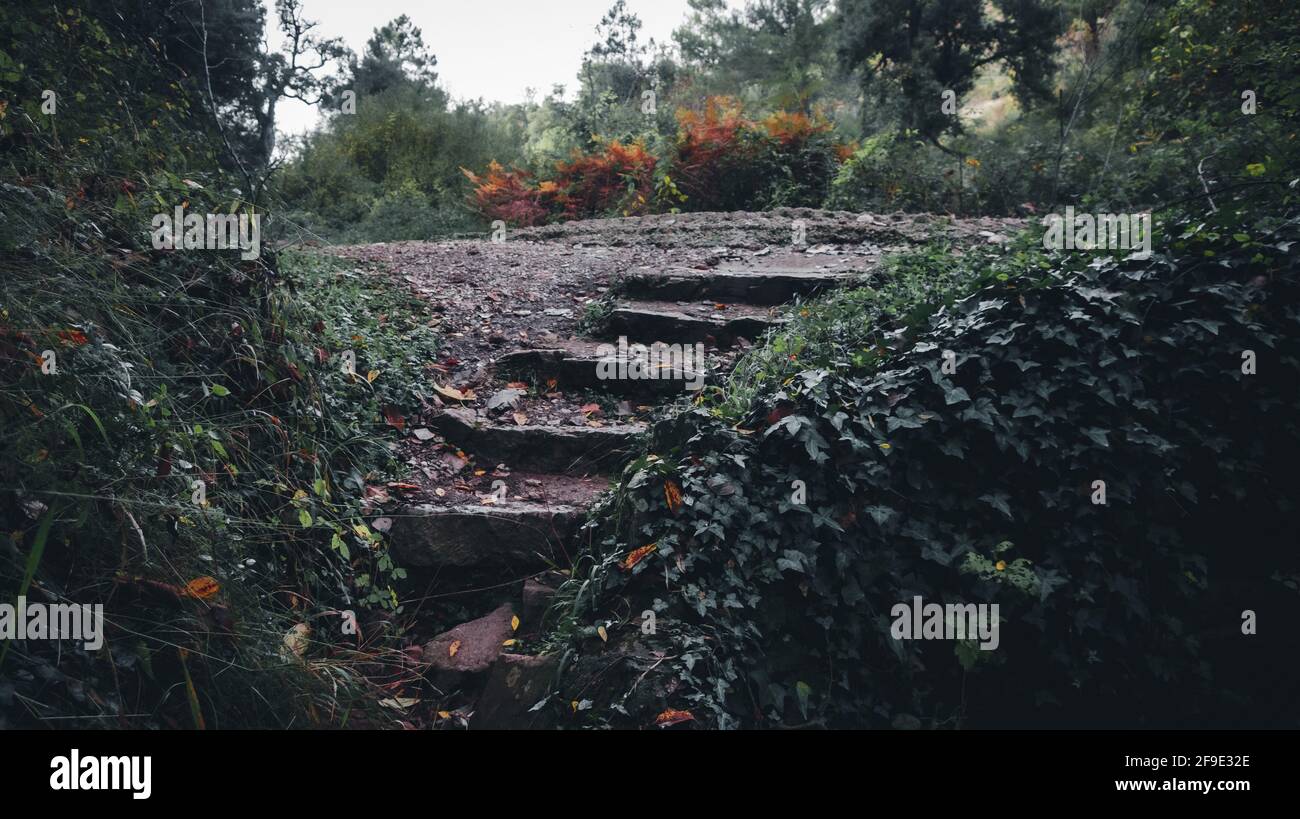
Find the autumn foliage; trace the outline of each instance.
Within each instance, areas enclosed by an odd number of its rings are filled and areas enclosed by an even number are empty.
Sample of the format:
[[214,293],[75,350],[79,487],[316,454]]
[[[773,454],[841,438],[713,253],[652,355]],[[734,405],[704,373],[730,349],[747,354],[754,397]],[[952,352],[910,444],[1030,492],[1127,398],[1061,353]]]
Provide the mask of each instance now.
[[538,181],[525,170],[507,170],[493,161],[482,176],[462,168],[472,185],[472,206],[488,220],[501,219],[515,226],[530,226],[553,220],[610,215],[637,215],[679,207],[695,211],[758,208],[782,205],[818,206],[839,163],[852,154],[852,148],[835,141],[830,121],[798,112],[777,112],[760,121],[746,119],[739,101],[729,97],[712,97],[698,110],[677,111],[678,131],[663,150],[668,156],[656,156],[643,140],[627,143],[610,139],[590,153],[575,153],[570,161],[558,163],[551,178]]

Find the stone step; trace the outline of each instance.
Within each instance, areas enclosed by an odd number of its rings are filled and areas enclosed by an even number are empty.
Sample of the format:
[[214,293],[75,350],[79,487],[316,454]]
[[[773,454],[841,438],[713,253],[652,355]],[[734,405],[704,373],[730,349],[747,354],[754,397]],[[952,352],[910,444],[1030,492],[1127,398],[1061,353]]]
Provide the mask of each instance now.
[[[488,569],[505,571],[510,574],[535,572],[554,566],[568,568],[574,555],[574,536],[586,517],[589,503],[543,503],[508,500],[492,505],[468,504],[441,506],[430,503],[407,506],[393,515],[392,544],[400,566],[416,569]],[[599,493],[591,492],[591,501]]]
[[612,339],[622,335],[628,338],[651,339],[671,344],[712,341],[718,347],[730,347],[739,337],[755,343],[770,327],[784,323],[775,309],[739,304],[726,305],[726,309],[718,310],[715,305],[684,304],[664,301],[637,301],[621,303],[611,311],[605,334]]
[[720,302],[736,302],[760,305],[775,305],[852,283],[862,277],[863,272],[843,269],[804,269],[792,266],[779,267],[751,267],[747,269],[720,269],[697,270],[681,268],[665,270],[635,271],[623,280],[623,292],[630,298],[675,301],[709,299]]
[[429,420],[428,425],[456,446],[480,459],[503,463],[514,469],[561,473],[582,470],[612,471],[631,453],[633,439],[645,429],[642,424],[625,424],[597,427],[526,425],[501,424],[467,410],[449,409]]
[[[659,377],[631,377],[627,366],[620,372],[618,365],[620,353],[616,344],[591,341],[568,341],[549,349],[517,350],[499,357],[495,363],[498,372],[525,378],[532,377],[542,380],[554,378],[559,389],[568,390],[592,389],[622,396],[668,398],[698,389],[709,381],[709,374],[713,369],[707,361],[697,362],[692,349],[689,364],[675,371],[670,365],[653,370]],[[629,362],[638,356],[626,349],[622,355]],[[671,361],[687,362],[685,356]]]

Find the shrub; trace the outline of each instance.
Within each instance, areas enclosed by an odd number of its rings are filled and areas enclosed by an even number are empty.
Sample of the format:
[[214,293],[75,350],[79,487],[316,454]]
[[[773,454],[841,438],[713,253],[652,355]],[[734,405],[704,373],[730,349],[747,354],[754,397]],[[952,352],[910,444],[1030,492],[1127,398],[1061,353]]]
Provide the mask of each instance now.
[[[1241,647],[1241,608],[1281,621],[1296,600],[1281,581],[1298,570],[1294,547],[1275,523],[1294,510],[1286,477],[1300,449],[1300,431],[1292,410],[1300,396],[1300,361],[1288,351],[1300,338],[1296,222],[1244,224],[1223,211],[1213,218],[1171,221],[1150,260],[1022,255],[1016,269],[988,270],[980,288],[914,325],[901,320],[910,301],[862,298],[861,324],[842,322],[846,353],[868,338],[879,345],[867,361],[823,347],[814,364],[764,387],[740,425],[706,403],[658,423],[644,455],[630,465],[591,523],[594,548],[577,562],[556,635],[571,642],[570,685],[576,691],[598,667],[613,692],[591,709],[612,724],[648,725],[664,708],[688,709],[701,725],[1168,725],[1296,718],[1293,668],[1277,654]],[[968,642],[892,640],[890,609],[916,595],[940,603],[999,603],[1002,617],[1000,650],[984,653]],[[1259,356],[1258,375],[1243,374],[1242,351]],[[642,610],[655,612],[655,634],[641,635]],[[818,321],[815,304],[788,335]],[[944,350],[956,352],[956,373],[944,372]],[[1106,505],[1095,505],[1096,480],[1105,481]]]

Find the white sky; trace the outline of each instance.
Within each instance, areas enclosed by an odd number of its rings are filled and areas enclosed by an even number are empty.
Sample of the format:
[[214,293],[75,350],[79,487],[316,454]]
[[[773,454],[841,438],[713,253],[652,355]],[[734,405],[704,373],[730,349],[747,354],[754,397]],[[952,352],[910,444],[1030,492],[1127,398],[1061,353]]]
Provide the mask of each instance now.
[[[595,27],[615,0],[398,0],[304,0],[305,16],[319,23],[318,34],[341,37],[356,53],[361,51],[375,28],[405,13],[422,31],[424,41],[436,58],[440,84],[456,99],[482,98],[510,103],[522,101],[529,86],[542,96],[559,82],[572,94],[583,53],[596,41]],[[686,0],[627,0],[627,8],[642,19],[641,40],[652,38],[658,43],[671,43],[671,32],[686,19],[689,9]],[[305,133],[317,120],[317,110],[293,100],[282,100],[277,109],[278,128],[284,133]],[[269,43],[278,47],[283,39],[274,28],[274,0],[265,0],[268,10]],[[743,5],[739,0],[729,0],[732,6]]]

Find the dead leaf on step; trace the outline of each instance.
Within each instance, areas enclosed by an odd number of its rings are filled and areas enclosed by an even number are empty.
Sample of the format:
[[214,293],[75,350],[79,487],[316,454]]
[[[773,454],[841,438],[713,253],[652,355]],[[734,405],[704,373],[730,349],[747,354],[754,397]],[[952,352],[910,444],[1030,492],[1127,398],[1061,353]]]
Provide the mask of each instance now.
[[461,645],[461,641],[457,640],[451,643],[449,647],[449,656],[454,657],[459,650]]
[[433,438],[435,434],[426,428],[420,428],[413,431],[414,436],[421,441],[427,441]]
[[442,497],[446,494],[444,489],[440,488],[436,488],[435,493],[438,497]]
[[445,387],[440,385],[434,384],[435,390],[441,395],[450,399],[458,401],[468,401],[472,400],[476,397],[474,391],[469,389],[462,391],[450,386]]
[[511,415],[516,425],[521,426],[526,425],[528,421],[528,417],[525,413],[516,411]]
[[528,385],[524,382],[510,382],[505,385],[509,388],[514,389],[521,390],[526,393],[528,390]]
[[480,501],[482,505],[495,505],[497,501],[497,497],[494,495],[488,495],[484,496],[479,496]]

